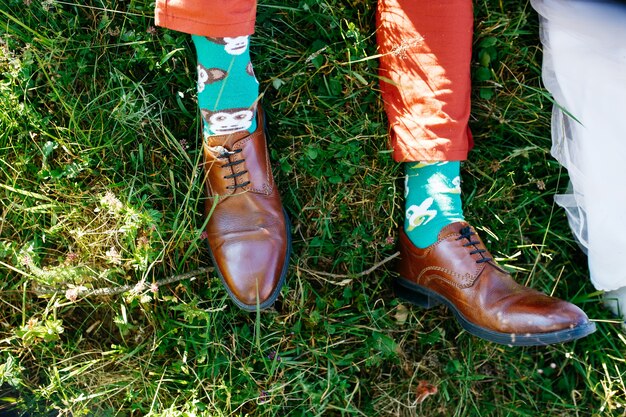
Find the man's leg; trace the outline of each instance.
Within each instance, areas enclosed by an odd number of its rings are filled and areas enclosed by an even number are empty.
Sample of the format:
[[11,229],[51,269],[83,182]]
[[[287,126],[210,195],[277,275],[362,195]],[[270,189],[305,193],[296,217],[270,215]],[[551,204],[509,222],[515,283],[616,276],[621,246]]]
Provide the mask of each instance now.
[[511,345],[539,345],[569,341],[588,335],[596,329],[580,309],[573,305],[517,284],[510,275],[496,264],[474,229],[463,220],[459,194],[458,161],[465,159],[473,143],[468,127],[470,105],[470,69],[472,30],[472,0],[455,0],[443,2],[424,0],[378,0],[378,41],[381,54],[381,88],[391,130],[391,140],[395,160],[406,163],[408,189],[405,227],[401,230],[399,242],[401,255],[396,291],[402,297],[421,306],[429,307],[442,303],[452,309],[463,328],[475,335],[494,342]]
[[465,159],[473,143],[468,124],[470,109],[470,67],[473,21],[471,1],[433,2],[398,0],[380,0],[379,7],[377,36],[382,57],[380,74],[386,82],[381,83],[384,105],[389,118],[391,143],[396,161],[404,162],[406,209],[404,230],[415,245],[424,248],[435,242],[441,229],[452,222],[464,220],[460,195],[460,161]]
[[203,121],[203,148],[208,198],[205,204],[205,212],[210,216],[206,230],[212,259],[217,271],[233,301],[244,310],[253,311],[271,306],[277,297],[286,277],[290,247],[290,233],[288,220],[272,175],[264,133],[263,112],[257,108],[258,86],[250,61],[249,48],[249,35],[253,32],[256,9],[256,0],[171,0],[157,0],[156,23],[161,26],[192,34],[198,57],[198,101]]

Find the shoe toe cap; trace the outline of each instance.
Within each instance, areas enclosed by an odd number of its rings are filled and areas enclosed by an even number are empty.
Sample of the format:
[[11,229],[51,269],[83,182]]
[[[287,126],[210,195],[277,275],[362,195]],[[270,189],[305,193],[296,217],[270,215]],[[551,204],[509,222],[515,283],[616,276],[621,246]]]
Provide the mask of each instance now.
[[574,328],[585,325],[590,322],[587,315],[578,307],[568,302],[541,294],[511,305],[506,313],[501,313],[498,318],[499,323],[502,327],[502,331],[518,333],[547,333]]
[[285,271],[286,258],[286,242],[279,236],[262,233],[254,238],[238,239],[230,239],[218,249],[219,254],[216,258],[216,264],[230,294],[241,307],[248,310],[256,310],[257,303],[263,308],[272,303],[280,290]]

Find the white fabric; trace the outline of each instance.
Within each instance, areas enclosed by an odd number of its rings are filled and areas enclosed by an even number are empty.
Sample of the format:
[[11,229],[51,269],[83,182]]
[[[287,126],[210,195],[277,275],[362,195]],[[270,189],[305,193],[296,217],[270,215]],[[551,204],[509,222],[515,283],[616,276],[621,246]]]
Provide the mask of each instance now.
[[608,291],[603,294],[604,303],[606,307],[610,309],[612,313],[619,317],[622,317],[626,319],[626,286],[621,288],[613,291]]
[[598,290],[612,290],[626,286],[626,23],[626,4],[585,0],[530,0],[541,19],[541,37],[544,49],[543,81],[557,103],[553,108],[552,131],[552,154],[568,171],[571,181],[570,188],[565,194],[556,196],[556,202],[565,208],[572,231],[587,254],[592,282]]

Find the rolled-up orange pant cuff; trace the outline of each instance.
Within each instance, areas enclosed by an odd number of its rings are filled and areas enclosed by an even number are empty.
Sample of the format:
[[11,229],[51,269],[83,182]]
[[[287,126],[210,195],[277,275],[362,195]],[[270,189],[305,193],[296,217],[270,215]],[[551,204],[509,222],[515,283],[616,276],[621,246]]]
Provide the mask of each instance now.
[[203,36],[218,37],[233,37],[253,34],[256,16],[256,0],[156,0],[155,17],[156,25],[181,32]]
[[390,138],[394,159],[400,162],[446,160],[465,160],[473,142],[469,127],[471,81],[470,68],[473,28],[473,13],[471,0],[451,0],[443,1],[421,0],[378,0],[377,36],[380,55],[380,69],[382,97],[390,126]]

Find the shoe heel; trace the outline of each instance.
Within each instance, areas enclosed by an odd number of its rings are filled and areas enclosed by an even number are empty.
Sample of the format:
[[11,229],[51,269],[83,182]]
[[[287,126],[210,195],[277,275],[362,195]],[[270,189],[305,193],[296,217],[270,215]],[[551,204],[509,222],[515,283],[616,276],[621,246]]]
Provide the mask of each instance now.
[[393,280],[393,286],[394,292],[397,297],[405,300],[420,307],[427,309],[434,307],[442,303],[434,298],[429,296],[415,288],[409,288],[398,279]]

